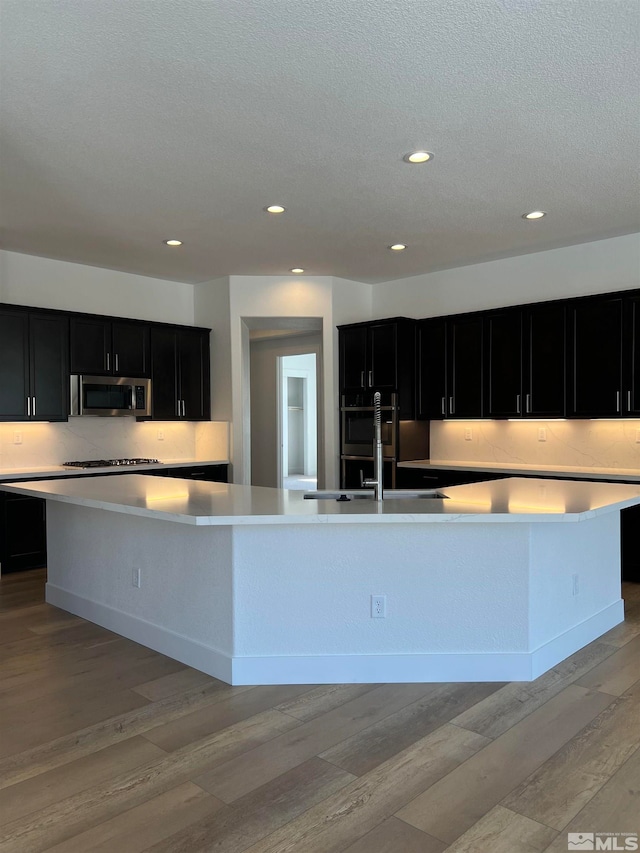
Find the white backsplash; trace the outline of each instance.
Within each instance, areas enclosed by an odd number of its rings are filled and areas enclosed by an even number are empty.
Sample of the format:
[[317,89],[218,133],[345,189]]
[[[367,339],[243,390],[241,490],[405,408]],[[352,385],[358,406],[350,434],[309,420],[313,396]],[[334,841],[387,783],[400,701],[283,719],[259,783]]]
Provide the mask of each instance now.
[[[457,461],[513,463],[635,469],[640,470],[640,420],[604,420],[524,421],[519,422],[505,421],[452,421],[431,423],[430,444],[431,461]],[[544,430],[546,441],[539,440],[539,430]]]
[[[65,461],[127,457],[157,458],[162,461],[178,461],[182,459],[211,460],[227,460],[229,455],[229,424],[224,422],[179,423],[169,422],[137,422],[132,418],[72,418],[66,423],[12,423],[0,424],[0,470],[19,468],[58,465]],[[20,437],[23,443],[15,444],[16,437]],[[163,433],[163,440],[158,439],[159,433]]]

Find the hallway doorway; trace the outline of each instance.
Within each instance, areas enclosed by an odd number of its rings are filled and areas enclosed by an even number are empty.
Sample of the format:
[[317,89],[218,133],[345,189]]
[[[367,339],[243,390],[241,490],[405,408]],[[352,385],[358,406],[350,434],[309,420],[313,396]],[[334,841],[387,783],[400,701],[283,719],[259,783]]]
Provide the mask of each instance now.
[[279,486],[286,489],[316,490],[317,486],[317,364],[315,351],[296,355],[279,356],[278,360],[279,380],[279,397],[280,401],[278,430],[280,450],[280,471]]

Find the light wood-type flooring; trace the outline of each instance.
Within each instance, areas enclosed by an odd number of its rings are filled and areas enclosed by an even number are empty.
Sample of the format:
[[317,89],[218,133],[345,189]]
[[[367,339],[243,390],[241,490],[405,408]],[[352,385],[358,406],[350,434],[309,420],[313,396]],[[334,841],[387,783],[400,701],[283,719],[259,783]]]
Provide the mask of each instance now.
[[44,603],[44,571],[7,575],[0,583],[0,853],[51,851],[58,853],[135,853],[139,851],[249,853],[524,853],[567,850],[567,832],[640,832],[640,585],[625,585],[627,621],[532,683],[232,687]]

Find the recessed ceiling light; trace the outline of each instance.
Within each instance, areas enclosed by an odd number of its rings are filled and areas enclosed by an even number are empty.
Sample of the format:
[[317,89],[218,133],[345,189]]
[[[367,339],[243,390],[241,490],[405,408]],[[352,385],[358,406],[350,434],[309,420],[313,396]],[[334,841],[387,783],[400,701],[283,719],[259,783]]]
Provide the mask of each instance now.
[[393,251],[398,252],[405,250],[408,247],[404,244],[400,243],[396,243],[389,246],[388,248]]
[[290,269],[290,272],[296,274],[300,274],[304,273],[304,269],[300,268],[294,268]]
[[547,215],[545,211],[538,210],[522,215],[522,218],[528,220],[535,220],[540,219]]
[[415,164],[424,163],[429,161],[434,158],[434,153],[424,150],[419,150],[417,151],[411,152],[404,155],[403,160],[406,162]]
[[264,208],[265,211],[272,214],[281,214],[285,212],[285,206],[274,204],[276,205],[271,205]]
[[168,246],[175,247],[183,245],[183,241],[175,239],[167,239],[162,242]]

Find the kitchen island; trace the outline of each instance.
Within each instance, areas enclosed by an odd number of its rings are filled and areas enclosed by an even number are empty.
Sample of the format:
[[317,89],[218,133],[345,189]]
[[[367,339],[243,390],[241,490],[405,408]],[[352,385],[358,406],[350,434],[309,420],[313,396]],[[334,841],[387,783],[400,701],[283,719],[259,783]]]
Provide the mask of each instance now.
[[[300,492],[123,474],[86,480],[69,479],[2,485],[4,489],[48,499],[48,563],[47,601],[233,684],[364,682],[531,680],[621,622],[619,510],[640,503],[640,486],[515,478],[442,489],[447,498],[373,501],[305,500]],[[385,596],[382,607],[372,607],[372,596]]]

